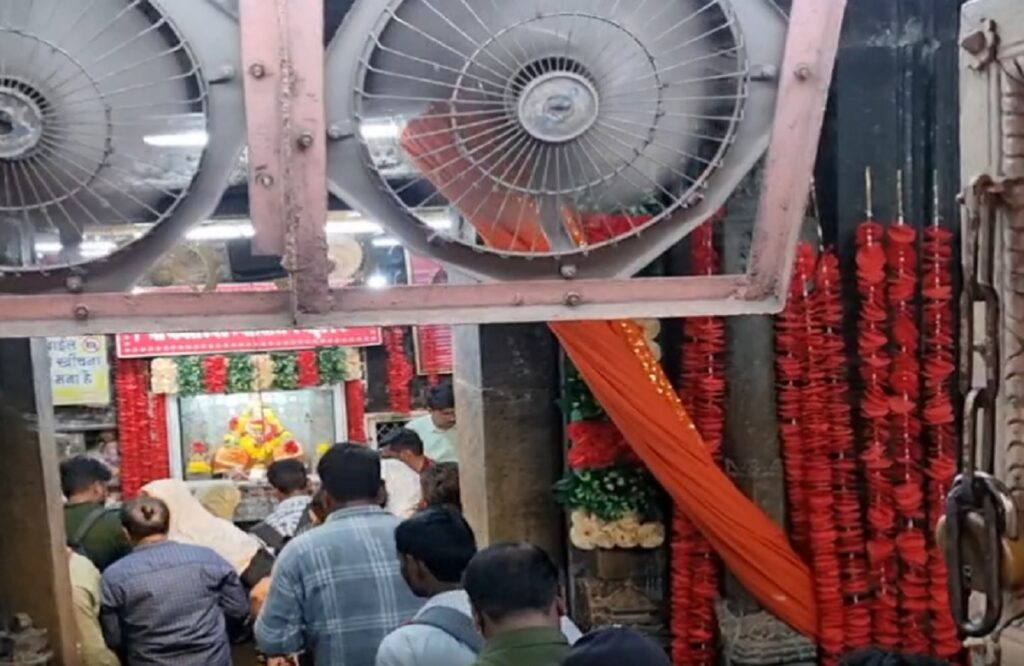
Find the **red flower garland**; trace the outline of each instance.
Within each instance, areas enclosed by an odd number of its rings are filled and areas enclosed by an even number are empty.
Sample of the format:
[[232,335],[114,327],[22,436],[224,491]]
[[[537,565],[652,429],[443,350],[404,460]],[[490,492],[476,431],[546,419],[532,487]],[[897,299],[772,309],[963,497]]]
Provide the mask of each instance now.
[[227,391],[228,358],[222,355],[210,355],[203,358],[205,388],[208,393],[223,393]]
[[890,456],[895,464],[893,495],[898,516],[896,547],[901,565],[899,609],[903,649],[914,654],[925,654],[931,649],[927,633],[930,602],[927,568],[928,563],[927,544],[923,528],[926,516],[924,502],[923,448],[921,444],[921,424],[918,413],[920,377],[919,350],[919,330],[913,301],[918,287],[916,240],[916,230],[901,222],[888,228],[887,263],[889,267],[888,295],[890,310],[890,336],[894,354],[889,378],[891,423]]
[[387,355],[387,387],[390,411],[406,414],[412,411],[411,391],[410,384],[414,376],[413,367],[405,350],[405,330],[401,327],[391,327],[384,330],[384,338]]
[[345,382],[345,392],[348,433],[348,441],[355,443],[367,443],[368,439],[365,424],[365,411],[366,405],[365,386],[362,380],[353,380]]
[[300,387],[315,387],[320,385],[319,361],[316,350],[304,350],[297,353],[298,381]]
[[924,232],[924,253],[925,265],[923,291],[925,361],[924,366],[924,398],[923,415],[928,452],[928,469],[929,559],[931,640],[934,653],[947,660],[955,661],[962,648],[949,605],[947,569],[943,555],[933,537],[936,523],[945,510],[945,499],[956,472],[957,435],[951,385],[956,371],[955,350],[954,298],[952,272],[954,253],[952,232],[935,223]]
[[886,352],[887,338],[884,328],[887,317],[885,287],[886,256],[882,245],[883,227],[870,219],[861,224],[857,231],[857,252],[856,257],[858,290],[861,298],[858,326],[858,350],[861,377],[864,387],[861,409],[865,430],[866,447],[862,455],[866,478],[868,510],[867,517],[869,531],[867,552],[872,585],[876,591],[872,609],[872,643],[887,649],[895,649],[900,641],[898,598],[896,587],[897,567],[893,537],[895,518],[893,490],[889,476],[892,466],[888,450],[890,405],[887,392],[887,382],[890,360]]
[[846,652],[871,645],[870,589],[865,551],[863,516],[860,499],[856,445],[850,396],[848,359],[843,336],[843,310],[839,261],[833,250],[821,256],[816,276],[816,311],[822,326],[819,365],[824,371],[826,413],[828,418],[833,500],[833,523],[837,532],[836,549],[841,575],[840,586],[844,599],[844,614],[843,629]]
[[[673,519],[672,566],[672,648],[674,663],[689,666],[711,666],[716,663],[718,626],[715,605],[720,581],[720,565],[710,544],[684,515],[678,510]],[[712,456],[720,462],[724,428],[726,342],[724,321],[716,316],[684,320],[683,375],[680,394]],[[692,266],[694,274],[713,275],[719,271],[719,257],[714,246],[714,224],[721,216],[717,216],[692,233]]]
[[[804,471],[807,467],[805,455],[804,430],[802,426],[803,412],[803,391],[808,343],[806,336],[805,314],[809,306],[805,297],[806,287],[798,271],[792,283],[785,310],[776,317],[775,325],[777,404],[791,540],[796,551],[808,559],[809,555],[809,522],[808,507],[804,491]],[[806,258],[802,252],[798,257],[798,262],[806,262]]]
[[432,387],[439,385],[440,378],[436,364],[438,325],[424,325],[417,328],[421,345],[421,363],[423,372],[427,375],[428,385]]
[[119,441],[121,452],[121,472],[122,492],[125,498],[134,498],[146,483],[157,479],[166,478],[170,475],[166,407],[166,396],[151,396],[149,390],[148,361],[141,359],[118,359],[116,366],[116,377]]
[[632,449],[625,440],[616,426],[610,421],[602,420],[598,421],[578,421],[570,423],[566,430],[572,445],[568,453],[569,467],[575,470],[592,469],[603,469],[624,462],[637,463],[638,461]]

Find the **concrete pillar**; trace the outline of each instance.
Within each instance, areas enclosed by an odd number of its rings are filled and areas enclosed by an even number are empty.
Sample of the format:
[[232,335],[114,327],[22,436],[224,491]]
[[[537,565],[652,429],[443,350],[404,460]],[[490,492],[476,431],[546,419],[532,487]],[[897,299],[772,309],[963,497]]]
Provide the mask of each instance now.
[[54,432],[53,410],[50,394],[48,355],[44,339],[1,341],[0,347],[0,430],[3,434],[0,470],[0,563],[0,601],[4,615],[22,612],[30,614],[36,626],[49,630],[51,646],[60,664],[77,665],[70,585]]
[[558,345],[545,325],[511,325],[457,326],[454,333],[455,355],[454,381],[459,437],[459,455],[463,506],[481,545],[504,541],[529,541],[546,549],[558,561],[562,561],[562,512],[553,499],[552,487],[561,475],[563,467],[561,415],[558,406]]

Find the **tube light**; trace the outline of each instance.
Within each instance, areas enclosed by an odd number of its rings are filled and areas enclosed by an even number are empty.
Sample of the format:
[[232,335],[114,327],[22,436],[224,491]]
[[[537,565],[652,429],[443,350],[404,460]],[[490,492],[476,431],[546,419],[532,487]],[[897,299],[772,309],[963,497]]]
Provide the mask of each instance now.
[[203,131],[189,131],[173,134],[168,134],[146,135],[143,139],[145,144],[156,147],[173,148],[200,148],[205,147],[208,143],[209,138],[207,132]]

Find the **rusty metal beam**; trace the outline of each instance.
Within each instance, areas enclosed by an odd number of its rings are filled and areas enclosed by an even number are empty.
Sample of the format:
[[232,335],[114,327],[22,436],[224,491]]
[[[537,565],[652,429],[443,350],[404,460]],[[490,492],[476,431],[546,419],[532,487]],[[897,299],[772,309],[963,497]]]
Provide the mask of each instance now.
[[839,41],[846,0],[793,0],[779,93],[749,263],[747,269],[750,280],[749,298],[786,298],[792,276],[793,264],[800,231],[805,214]]
[[0,300],[0,337],[22,337],[44,331],[50,336],[146,331],[157,332],[255,330],[299,326],[305,328],[368,325],[464,324],[510,322],[532,322],[623,317],[647,318],[720,314],[766,314],[777,311],[783,305],[777,300],[748,301],[744,297],[745,279],[725,276],[599,281],[547,281],[525,284],[399,286],[380,290],[348,288],[331,291],[333,304],[329,313],[300,315],[296,322],[288,309],[291,292],[98,294],[6,297]]
[[255,253],[284,256],[283,264],[294,278],[295,312],[326,312],[329,308],[329,267],[325,229],[328,199],[326,181],[326,127],[324,101],[323,22],[323,0],[242,0],[240,14],[250,157],[249,187],[251,216],[255,233],[252,245]]

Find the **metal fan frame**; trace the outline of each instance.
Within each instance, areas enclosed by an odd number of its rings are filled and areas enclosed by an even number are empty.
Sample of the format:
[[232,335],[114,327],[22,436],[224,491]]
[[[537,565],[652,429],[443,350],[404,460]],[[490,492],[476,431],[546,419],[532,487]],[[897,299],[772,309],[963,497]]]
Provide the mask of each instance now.
[[[239,74],[241,66],[238,18],[217,0],[146,0],[159,12],[169,19],[165,29],[173,29],[201,69],[195,77],[204,88],[208,141],[199,169],[187,192],[163,220],[140,238],[119,248],[105,257],[88,262],[51,268],[27,267],[22,270],[7,268],[0,272],[0,292],[31,293],[59,290],[94,292],[109,292],[126,289],[143,276],[161,257],[178,243],[192,224],[212,214],[224,191],[244,145],[246,131],[236,118],[245,111]],[[186,40],[186,36],[200,34],[208,31],[218,33],[219,39]]]
[[[385,290],[350,288],[331,290],[315,281],[298,281],[294,292],[175,294],[76,294],[33,296],[0,296],[0,337],[151,331],[252,330],[299,326],[405,325],[431,323],[464,324],[617,318],[645,318],[778,313],[784,306],[821,130],[846,0],[793,0],[776,108],[748,270],[746,274],[629,280],[577,280],[555,279],[498,283],[391,287]],[[293,267],[308,276],[327,269],[326,246],[318,247],[324,223],[315,210],[326,195],[325,165],[320,151],[299,150],[292,155],[293,164],[285,169],[282,154],[270,154],[268,168],[279,169],[284,176],[264,185],[287,200],[300,196],[295,216],[255,225],[257,234],[298,243],[297,257],[311,263]],[[346,128],[308,126],[297,132],[294,118],[314,118],[323,113],[322,90],[306,89],[294,94],[275,88],[261,103],[279,105],[286,118],[249,114],[248,134],[275,138],[271,145],[305,144],[309,133],[316,144],[320,138],[339,136]],[[245,0],[271,3],[297,21],[320,21],[321,12],[309,12],[307,3],[320,0]],[[316,69],[322,45],[286,40],[287,57]],[[265,33],[269,28],[242,10],[242,31],[254,37]],[[282,56],[276,40],[260,53],[265,63]],[[297,74],[315,82],[323,72],[303,70]],[[305,203],[312,203],[311,214],[302,214]]]
[[[501,254],[442,239],[401,204],[391,187],[373,169],[369,149],[357,132],[361,121],[357,94],[373,42],[403,0],[391,0],[385,4],[365,2],[354,5],[327,50],[327,101],[331,127],[336,130],[328,156],[329,187],[338,197],[382,223],[410,249],[456,267],[476,279],[520,280],[552,278],[568,274],[581,279],[627,277],[637,272],[718,211],[768,147],[778,83],[775,76],[781,65],[777,46],[786,30],[785,19],[774,5],[762,0],[732,0],[721,7],[736,20],[736,40],[741,46],[741,57],[758,68],[745,83],[747,98],[740,108],[742,116],[732,119],[731,140],[718,148],[729,156],[721,167],[702,177],[703,199],[688,209],[675,202],[666,218],[616,242],[584,249],[567,255],[504,258]],[[618,251],[628,245],[631,252]]]

